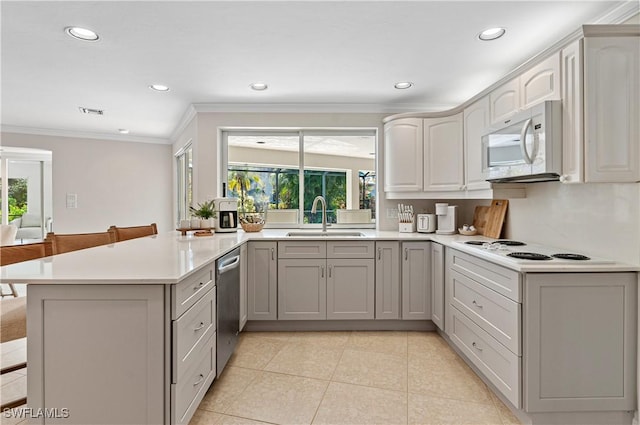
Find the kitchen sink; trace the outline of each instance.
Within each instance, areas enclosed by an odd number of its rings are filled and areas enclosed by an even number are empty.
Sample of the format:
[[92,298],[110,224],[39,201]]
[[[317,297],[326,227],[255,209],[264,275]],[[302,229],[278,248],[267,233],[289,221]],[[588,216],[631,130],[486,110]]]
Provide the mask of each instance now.
[[285,235],[288,237],[361,237],[365,235],[361,232],[345,231],[329,231],[325,232],[319,231],[300,231],[296,232],[290,232]]

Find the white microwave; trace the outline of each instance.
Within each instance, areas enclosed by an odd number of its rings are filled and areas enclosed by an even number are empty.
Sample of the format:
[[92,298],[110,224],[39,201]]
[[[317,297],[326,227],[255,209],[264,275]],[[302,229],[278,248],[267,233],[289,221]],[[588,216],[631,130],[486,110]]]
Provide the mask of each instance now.
[[482,138],[482,172],[485,179],[492,182],[533,182],[558,180],[561,172],[562,162],[562,122],[561,101],[546,101],[529,109],[517,113],[499,125],[490,127]]

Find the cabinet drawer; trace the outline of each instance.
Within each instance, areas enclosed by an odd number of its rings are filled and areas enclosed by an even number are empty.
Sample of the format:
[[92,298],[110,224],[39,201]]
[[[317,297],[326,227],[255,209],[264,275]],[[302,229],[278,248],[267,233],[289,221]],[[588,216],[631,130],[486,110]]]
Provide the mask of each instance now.
[[327,258],[333,259],[346,258],[374,258],[374,241],[331,241],[327,243]]
[[467,316],[475,323],[504,345],[516,355],[521,355],[521,341],[520,337],[521,319],[521,304],[515,302],[453,270],[451,274],[451,304]]
[[521,359],[503,346],[454,307],[452,311],[452,332],[450,336],[452,341],[467,357],[497,388],[516,408],[521,408]]
[[206,342],[198,351],[194,362],[188,370],[184,377],[180,378],[177,383],[171,385],[171,411],[173,417],[171,423],[176,424],[188,424],[215,377],[216,365],[216,333],[212,332],[209,336]]
[[451,249],[447,251],[447,268],[458,272],[507,297],[517,302],[521,302],[521,277],[519,273],[501,266],[459,251]]
[[177,382],[189,368],[192,364],[201,346],[206,344],[211,334],[216,332],[216,287],[206,293],[199,301],[177,320],[172,322],[173,328],[173,382]]
[[214,278],[214,263],[211,263],[201,270],[197,272],[175,285],[171,285],[171,305],[172,319],[176,319],[180,316],[208,291],[215,285]]
[[327,243],[323,241],[287,241],[285,242],[278,242],[278,258],[288,259],[305,258],[326,258],[327,248]]

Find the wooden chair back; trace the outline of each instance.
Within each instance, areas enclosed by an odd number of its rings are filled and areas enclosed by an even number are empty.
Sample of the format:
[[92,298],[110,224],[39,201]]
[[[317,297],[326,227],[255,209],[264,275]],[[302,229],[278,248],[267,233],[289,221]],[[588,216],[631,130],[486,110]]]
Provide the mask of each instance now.
[[16,263],[40,258],[52,255],[50,245],[44,242],[18,245],[9,245],[0,247],[0,266],[2,266]]
[[88,233],[76,234],[56,234],[50,231],[45,239],[45,243],[50,243],[52,254],[60,254],[79,250],[114,243],[115,241],[111,232]]
[[114,235],[114,241],[117,242],[148,236],[155,235],[158,233],[156,223],[151,223],[150,225],[146,225],[129,227],[122,227],[112,226],[107,230]]

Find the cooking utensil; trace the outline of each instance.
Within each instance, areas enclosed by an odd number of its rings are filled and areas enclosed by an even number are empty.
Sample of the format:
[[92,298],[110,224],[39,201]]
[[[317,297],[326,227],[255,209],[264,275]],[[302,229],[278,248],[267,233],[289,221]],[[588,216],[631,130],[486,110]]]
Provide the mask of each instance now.
[[508,204],[508,200],[493,200],[490,207],[485,228],[484,229],[484,236],[495,238],[499,238],[501,234],[505,217],[506,215]]
[[489,217],[490,206],[476,206],[474,212],[473,221],[473,225],[477,230],[477,234],[484,235],[484,230],[487,223],[488,215]]

